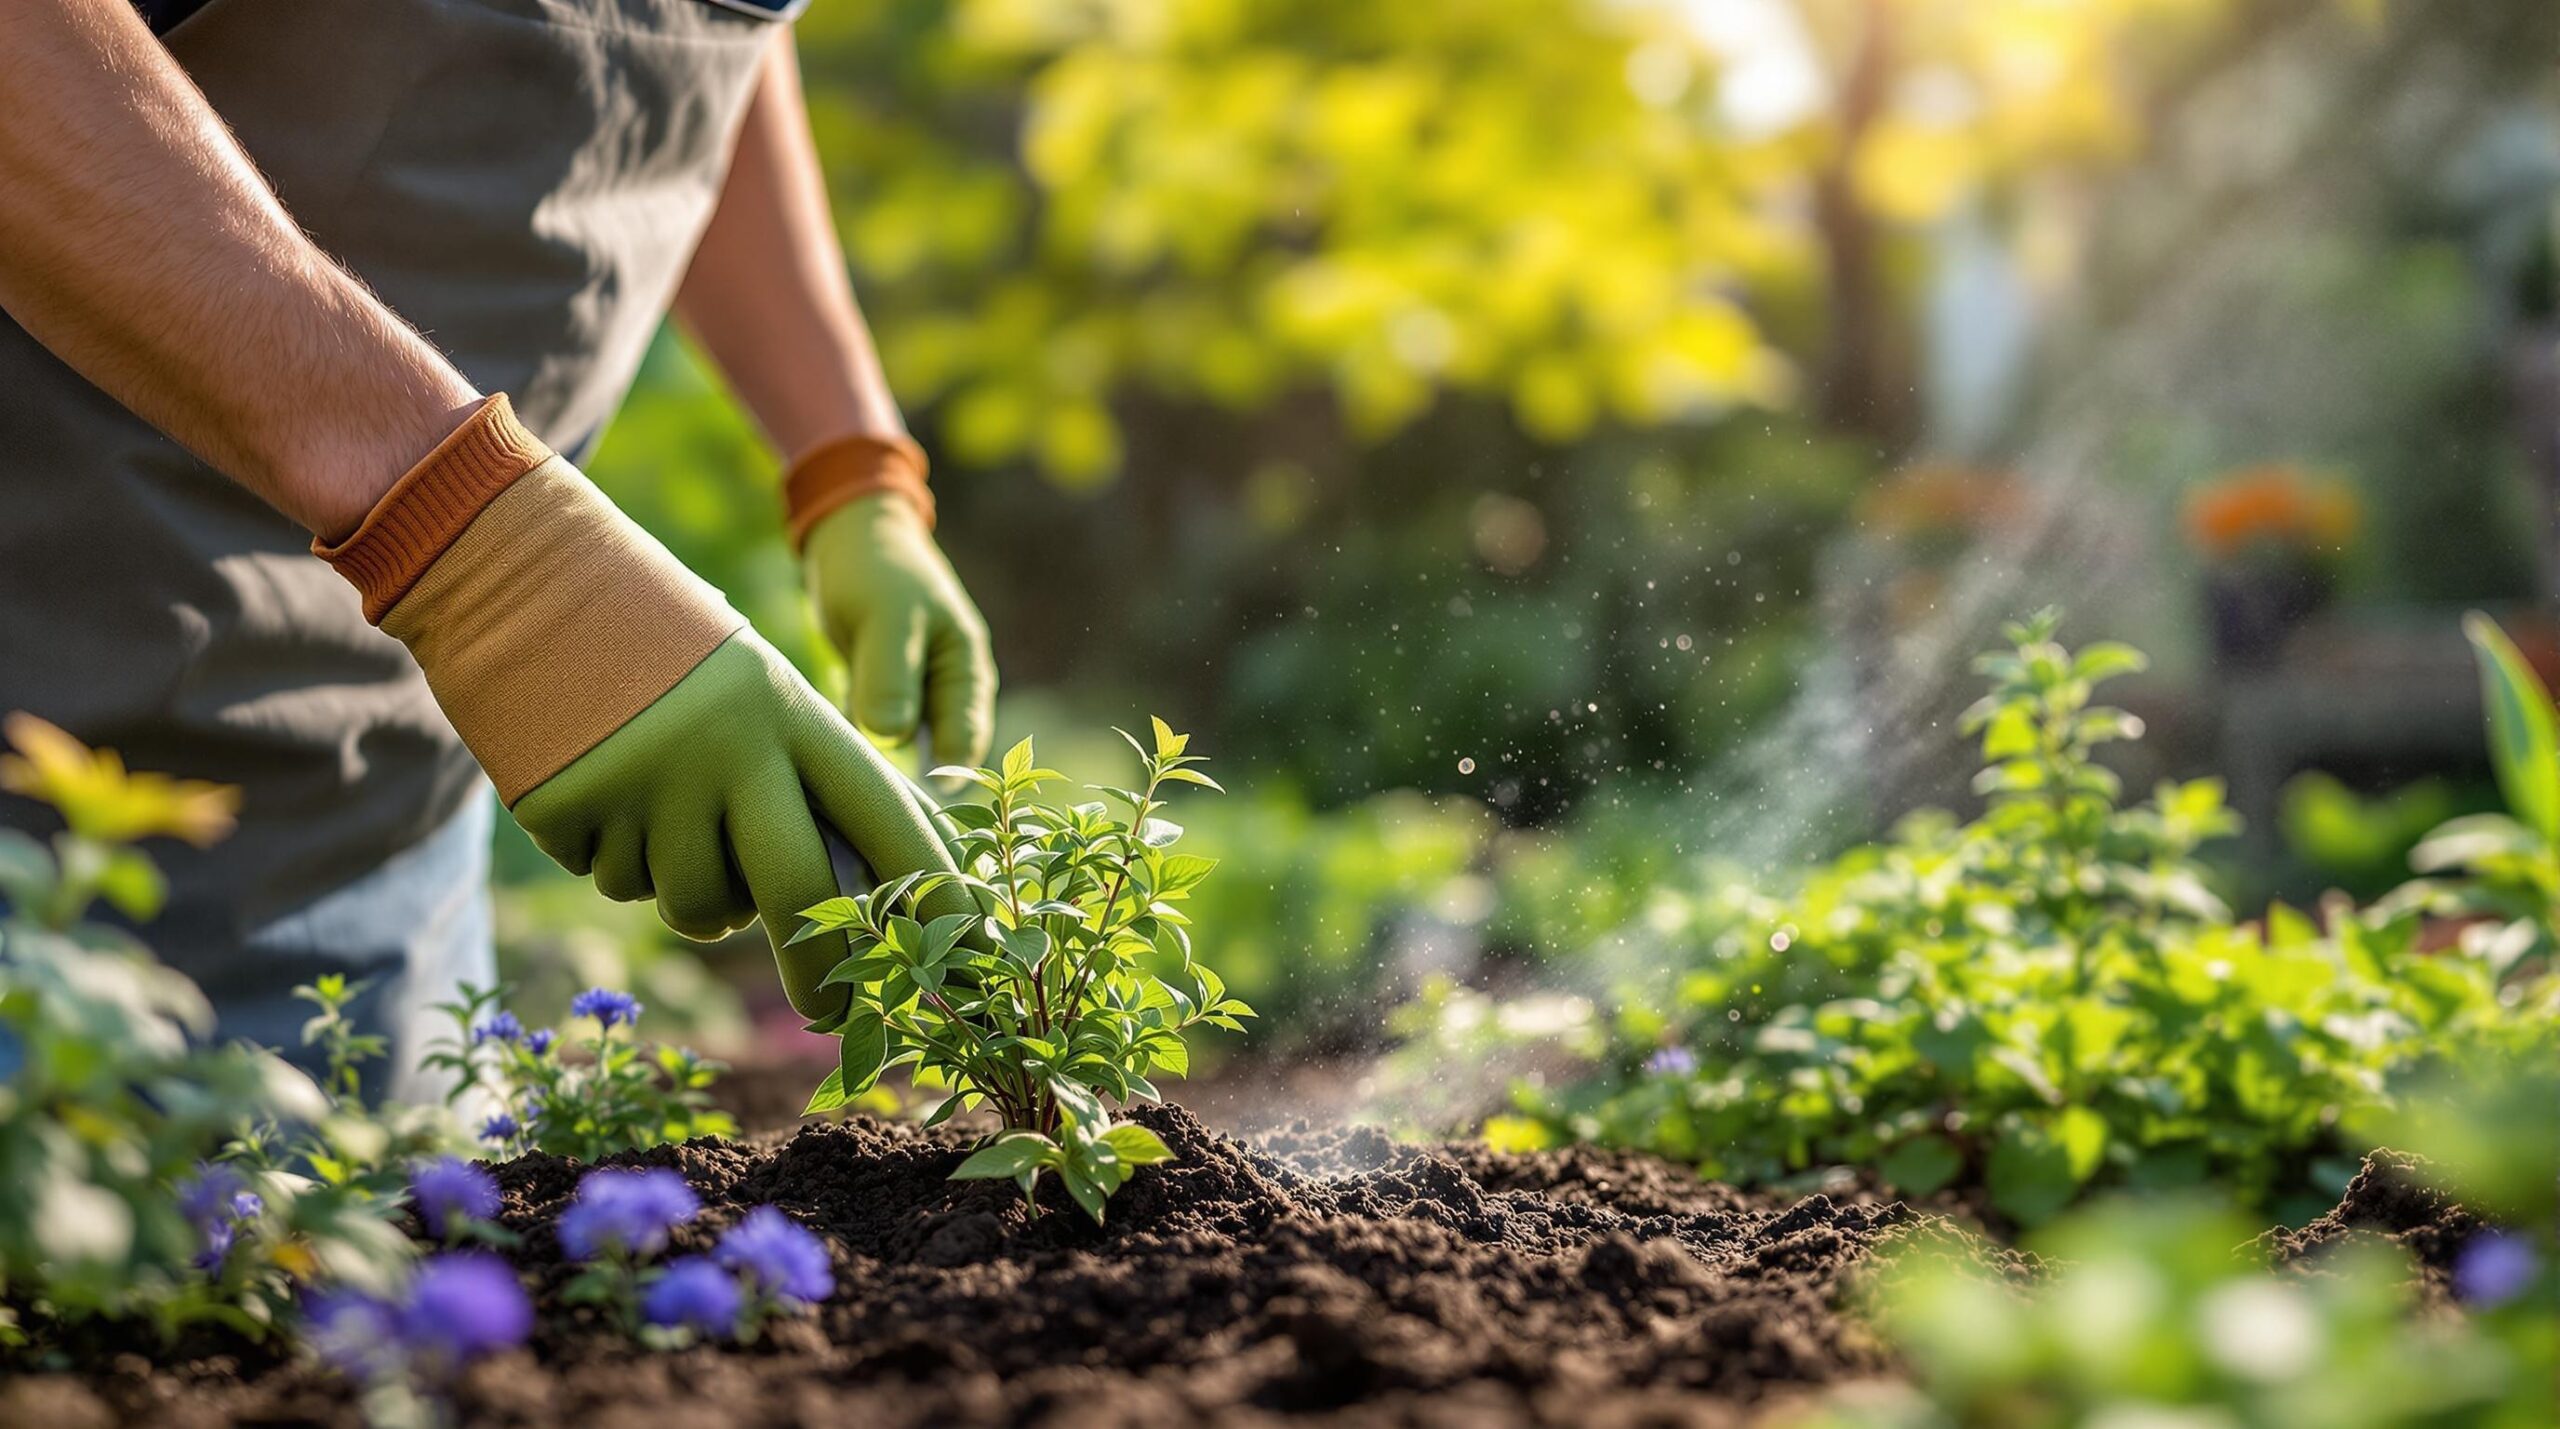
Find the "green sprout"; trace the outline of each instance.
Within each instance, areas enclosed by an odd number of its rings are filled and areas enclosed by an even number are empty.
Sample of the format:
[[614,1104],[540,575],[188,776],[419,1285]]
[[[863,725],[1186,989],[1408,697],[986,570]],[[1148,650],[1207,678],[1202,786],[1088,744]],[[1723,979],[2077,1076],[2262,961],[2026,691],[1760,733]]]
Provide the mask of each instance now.
[[[1138,788],[1097,787],[1105,800],[1064,806],[1039,800],[1037,791],[1065,776],[1037,766],[1029,739],[1011,748],[997,768],[935,770],[976,784],[988,800],[947,809],[963,872],[904,876],[867,893],[813,906],[795,940],[843,930],[850,950],[822,983],[850,989],[846,1007],[812,1026],[841,1037],[841,1065],[812,1096],[810,1111],[830,1110],[870,1088],[886,1070],[913,1066],[917,1082],[948,1089],[929,1126],[973,1106],[991,1109],[1004,1129],[956,1171],[955,1178],[1016,1180],[1036,1216],[1039,1175],[1053,1172],[1076,1204],[1101,1223],[1107,1199],[1137,1167],[1171,1159],[1172,1152],[1146,1127],[1113,1123],[1104,1098],[1160,1100],[1152,1076],[1188,1074],[1187,1030],[1203,1025],[1238,1031],[1253,1009],[1228,995],[1218,975],[1197,961],[1181,903],[1211,873],[1215,860],[1171,851],[1183,829],[1159,816],[1168,784],[1218,788],[1180,735],[1158,718],[1152,748],[1121,731],[1139,756],[1144,777]],[[921,900],[954,879],[980,900],[981,911],[918,921]]]

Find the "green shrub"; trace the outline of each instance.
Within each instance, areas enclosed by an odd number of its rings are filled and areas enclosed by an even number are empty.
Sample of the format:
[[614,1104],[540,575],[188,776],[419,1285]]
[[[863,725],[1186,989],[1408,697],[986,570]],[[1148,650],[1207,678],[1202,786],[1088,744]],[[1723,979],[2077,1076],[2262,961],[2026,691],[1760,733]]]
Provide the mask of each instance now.
[[[56,1322],[101,1317],[140,1319],[163,1333],[212,1322],[263,1338],[290,1313],[304,1287],[324,1283],[380,1292],[406,1274],[410,1246],[392,1226],[401,1157],[440,1144],[434,1129],[411,1119],[376,1119],[332,1099],[270,1051],[241,1044],[205,1046],[213,1013],[199,990],[124,932],[85,920],[99,899],[138,921],[156,914],[164,891],[157,869],[132,844],[162,834],[208,843],[230,829],[233,791],[126,771],[112,754],[93,753],[53,726],[19,714],[5,728],[16,755],[0,759],[0,786],[54,805],[68,825],[47,844],[0,829],[0,1346]],[[367,1051],[360,1039],[336,1038],[331,1059],[343,1070]]]
[[[870,1088],[884,1070],[913,1065],[918,1080],[949,1090],[929,1125],[976,1105],[993,1109],[1004,1129],[954,1176],[1015,1179],[1036,1215],[1036,1179],[1053,1171],[1077,1205],[1100,1223],[1106,1200],[1137,1167],[1169,1159],[1170,1151],[1144,1126],[1112,1123],[1103,1099],[1158,1098],[1150,1076],[1188,1072],[1187,1030],[1200,1024],[1236,1030],[1253,1009],[1226,994],[1221,978],[1196,960],[1181,904],[1214,868],[1214,860],[1169,851],[1184,831],[1159,815],[1168,783],[1218,787],[1186,752],[1188,740],[1157,719],[1152,750],[1123,734],[1141,758],[1143,787],[1099,791],[1128,812],[1114,817],[1105,801],[1063,806],[1040,802],[1037,790],[1065,776],[1037,766],[1027,738],[1006,753],[999,768],[936,770],[977,783],[991,800],[950,808],[962,873],[902,876],[868,893],[809,908],[800,938],[838,929],[848,933],[848,955],[823,982],[851,991],[844,1010],[811,1026],[841,1038],[841,1064],[812,1097],[811,1111],[832,1107]],[[982,912],[946,914],[927,923],[914,916],[926,894],[955,879],[979,900]]]
[[2047,614],[2010,630],[2015,647],[1980,661],[1994,688],[1966,717],[1983,747],[1986,811],[1970,823],[1927,812],[1774,895],[1729,883],[1694,891],[1680,920],[1682,963],[1664,979],[1628,991],[1584,1077],[1515,1086],[1516,1113],[1497,1128],[1513,1144],[1574,1138],[1637,1146],[1693,1162],[1712,1177],[1760,1183],[1835,1164],[1872,1166],[1907,1194],[1979,1185],[1999,1211],[2024,1224],[2044,1221],[2091,1187],[2222,1185],[2248,1204],[2307,1210],[2332,1198],[2351,1167],[2342,1122],[2388,1100],[2402,1080],[2445,1046],[2528,1042],[2559,1027],[2546,975],[2509,956],[2496,936],[2424,953],[2414,906],[2331,910],[2325,924],[2278,904],[2261,923],[2239,924],[2212,891],[2198,848],[2236,828],[2216,781],[2168,783],[2130,806],[2095,751],[2141,732],[2133,718],[2092,701],[2101,680],[2141,666],[2139,653],[2113,644],[2065,651]]

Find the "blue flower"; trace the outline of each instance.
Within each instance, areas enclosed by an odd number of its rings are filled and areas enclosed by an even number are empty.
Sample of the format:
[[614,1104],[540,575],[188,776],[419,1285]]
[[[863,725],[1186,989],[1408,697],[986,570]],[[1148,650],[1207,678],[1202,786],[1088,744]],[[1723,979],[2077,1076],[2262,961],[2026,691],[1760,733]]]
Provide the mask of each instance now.
[[737,1273],[742,1282],[766,1295],[797,1304],[820,1302],[830,1297],[834,1285],[830,1258],[824,1241],[773,1206],[757,1206],[720,1238],[713,1255],[719,1265]]
[[629,993],[602,988],[592,988],[576,995],[569,1006],[572,1017],[592,1017],[607,1031],[618,1024],[635,1024],[643,1006]]
[[472,1031],[471,1040],[475,1045],[492,1040],[512,1045],[520,1041],[525,1035],[525,1029],[516,1014],[503,1008]]
[[2474,1238],[2461,1250],[2453,1269],[2452,1285],[2457,1297],[2468,1304],[2490,1308],[2515,1299],[2530,1288],[2539,1270],[2538,1257],[2524,1236],[2490,1230]]
[[1680,1077],[1692,1074],[1697,1070],[1698,1062],[1694,1052],[1684,1046],[1672,1045],[1659,1048],[1646,1060],[1645,1069],[1654,1075]]
[[398,1314],[392,1306],[380,1299],[345,1289],[319,1293],[304,1303],[301,1336],[324,1363],[351,1377],[369,1381],[385,1379],[402,1365]]
[[672,1262],[649,1286],[640,1305],[644,1319],[654,1326],[689,1328],[707,1337],[722,1337],[735,1332],[743,1299],[738,1284],[704,1256],[687,1256]]
[[530,1332],[533,1318],[532,1304],[508,1264],[487,1252],[445,1252],[421,1263],[398,1317],[401,1341],[414,1357],[435,1369],[451,1369],[483,1355],[521,1344]]
[[411,1173],[410,1192],[420,1220],[430,1235],[442,1239],[457,1221],[488,1220],[496,1215],[501,1197],[495,1179],[484,1168],[447,1156],[418,1164]]
[[700,1203],[678,1173],[663,1169],[607,1169],[589,1172],[579,1184],[573,1203],[559,1217],[556,1229],[561,1246],[575,1259],[588,1260],[608,1251],[643,1258],[665,1247],[670,1229],[694,1218]]
[[524,1046],[533,1056],[540,1057],[548,1054],[555,1040],[555,1034],[551,1029],[543,1028],[532,1031],[526,1035]]
[[203,1241],[191,1264],[209,1274],[219,1272],[236,1240],[239,1227],[263,1214],[263,1199],[246,1189],[246,1181],[237,1169],[226,1164],[202,1163],[195,1173],[179,1184],[174,1195],[182,1214],[194,1225]]
[[234,1166],[221,1163],[199,1163],[193,1174],[177,1184],[175,1197],[182,1214],[201,1230],[207,1230],[233,1217],[235,1200],[246,1192],[246,1180]]
[[482,1140],[500,1143],[510,1140],[519,1134],[521,1129],[516,1119],[508,1113],[501,1112],[491,1116],[483,1123],[479,1135]]
[[190,1262],[194,1268],[209,1275],[218,1274],[226,1260],[235,1240],[236,1232],[234,1225],[227,1220],[202,1228],[202,1247]]

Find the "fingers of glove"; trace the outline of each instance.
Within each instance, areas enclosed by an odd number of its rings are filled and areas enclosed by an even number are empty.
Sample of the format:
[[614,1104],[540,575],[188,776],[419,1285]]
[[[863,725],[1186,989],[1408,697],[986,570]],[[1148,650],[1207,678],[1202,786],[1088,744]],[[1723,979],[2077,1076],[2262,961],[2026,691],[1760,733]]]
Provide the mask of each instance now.
[[974,610],[965,606],[936,620],[928,652],[927,703],[936,763],[977,766],[986,759],[993,735],[997,673],[985,624]]
[[927,625],[925,608],[910,601],[871,612],[857,633],[851,661],[850,713],[863,729],[894,745],[913,738],[920,716],[925,665]]
[[838,988],[821,997],[818,985],[844,956],[846,943],[840,932],[789,943],[803,925],[802,911],[838,894],[834,874],[801,785],[786,775],[748,787],[730,806],[727,821],[731,848],[751,899],[775,951],[777,967],[787,997],[801,1014],[813,1018],[842,1004]]
[[[883,881],[914,871],[957,871],[953,856],[904,776],[855,731],[822,710],[799,731],[794,752],[804,781],[820,809]],[[974,904],[958,887],[948,884],[927,897],[923,910],[929,916],[973,910]]]
[[699,941],[713,941],[755,920],[755,906],[734,872],[721,840],[724,820],[717,810],[690,817],[661,818],[650,831],[647,849],[648,868],[662,921],[682,936]]
[[597,827],[586,821],[548,820],[530,817],[527,809],[520,805],[513,813],[528,836],[544,854],[574,876],[587,878],[592,872],[599,842]]
[[607,898],[619,902],[645,901],[653,896],[641,827],[636,821],[616,820],[606,825],[601,834],[593,864],[593,877],[596,888]]

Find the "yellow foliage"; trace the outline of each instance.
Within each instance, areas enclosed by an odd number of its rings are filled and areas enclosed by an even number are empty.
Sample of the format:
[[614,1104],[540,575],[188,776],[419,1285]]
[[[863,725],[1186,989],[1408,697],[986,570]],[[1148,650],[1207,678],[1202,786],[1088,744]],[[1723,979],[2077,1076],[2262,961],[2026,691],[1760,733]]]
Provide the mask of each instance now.
[[103,842],[125,843],[156,835],[171,835],[203,848],[231,832],[240,803],[236,787],[128,771],[113,750],[91,750],[62,729],[29,713],[12,713],[0,726],[15,754],[0,756],[0,787],[54,805],[77,835]]

